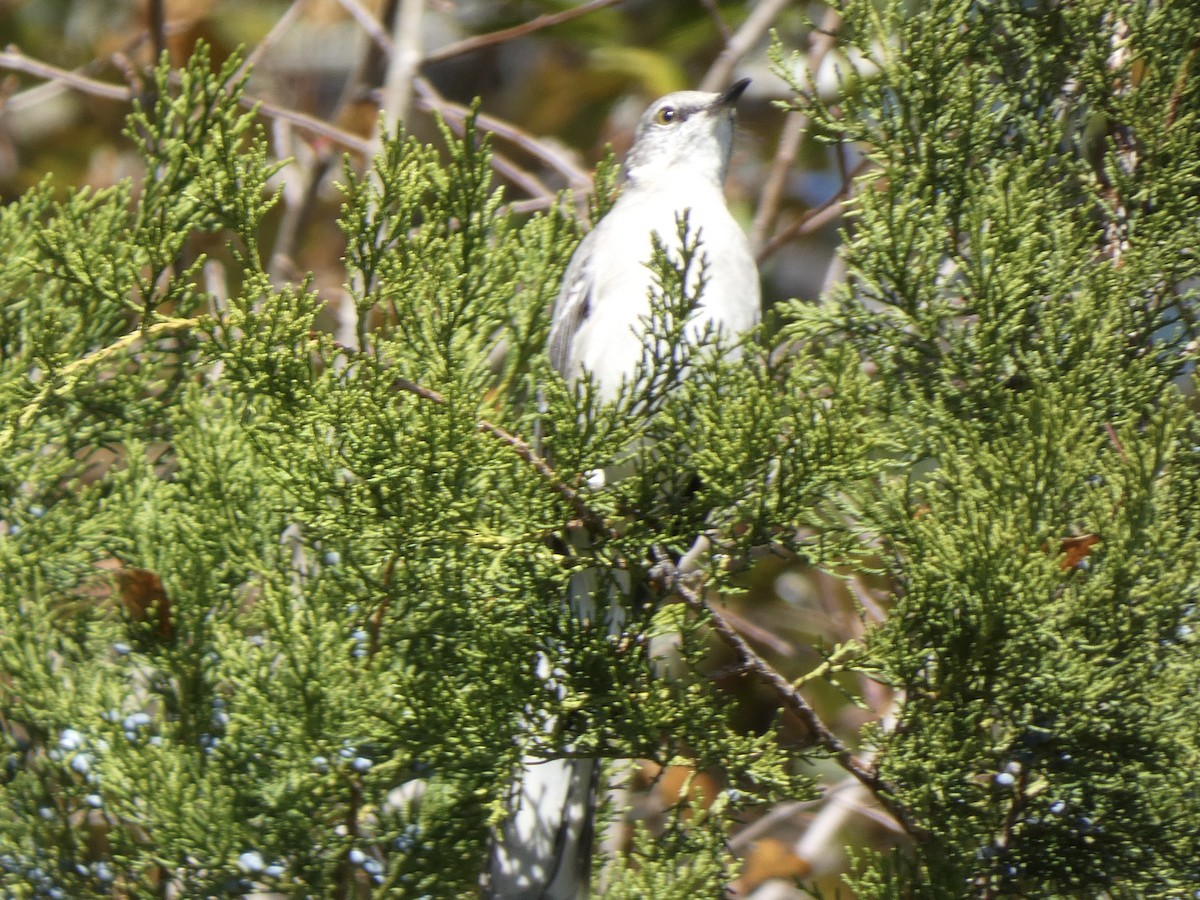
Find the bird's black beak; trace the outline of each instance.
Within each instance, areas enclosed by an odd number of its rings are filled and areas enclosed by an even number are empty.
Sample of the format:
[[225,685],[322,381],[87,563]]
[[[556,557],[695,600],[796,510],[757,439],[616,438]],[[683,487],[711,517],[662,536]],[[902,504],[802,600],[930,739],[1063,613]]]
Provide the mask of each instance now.
[[714,105],[718,107],[729,107],[733,106],[751,82],[751,78],[745,78],[736,82],[723,93],[719,96]]

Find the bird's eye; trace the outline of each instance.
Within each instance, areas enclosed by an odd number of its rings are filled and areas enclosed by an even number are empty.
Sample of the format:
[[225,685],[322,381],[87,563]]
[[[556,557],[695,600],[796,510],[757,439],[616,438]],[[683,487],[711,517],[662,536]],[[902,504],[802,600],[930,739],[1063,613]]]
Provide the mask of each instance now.
[[676,121],[679,115],[677,110],[673,107],[669,106],[665,106],[659,109],[655,117],[655,123],[662,125],[667,125]]

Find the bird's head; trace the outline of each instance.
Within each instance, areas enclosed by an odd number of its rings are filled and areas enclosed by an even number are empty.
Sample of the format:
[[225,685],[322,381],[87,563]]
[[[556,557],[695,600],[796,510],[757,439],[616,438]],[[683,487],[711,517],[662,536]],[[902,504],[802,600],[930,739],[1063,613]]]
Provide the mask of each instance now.
[[681,91],[666,95],[650,105],[639,121],[633,144],[627,155],[624,168],[626,178],[631,184],[650,183],[665,179],[703,179],[719,186],[724,182],[731,153],[735,104],[751,80],[742,78],[723,93]]

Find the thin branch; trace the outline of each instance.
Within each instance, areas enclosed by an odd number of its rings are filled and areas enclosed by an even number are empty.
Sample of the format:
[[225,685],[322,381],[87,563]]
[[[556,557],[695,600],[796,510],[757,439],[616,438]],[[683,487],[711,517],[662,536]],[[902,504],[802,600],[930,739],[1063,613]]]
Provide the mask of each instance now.
[[[591,179],[588,173],[576,165],[565,155],[509,122],[481,112],[476,120],[480,127],[513,144],[559,173],[574,190],[591,190]],[[415,81],[415,86],[422,101],[422,107],[437,111],[444,119],[462,121],[470,114],[466,107],[447,100],[441,96],[427,79],[419,76]]]
[[1113,425],[1109,422],[1105,422],[1104,427],[1110,443],[1118,453],[1124,462],[1128,462],[1129,458],[1127,453]]
[[[33,59],[25,55],[14,45],[10,45],[4,51],[0,51],[0,68],[21,72],[64,84],[83,93],[108,99],[126,102],[130,101],[132,95],[128,88],[95,79]],[[17,95],[13,100],[18,100],[21,95]],[[8,105],[12,109],[12,101]]]
[[321,119],[257,98],[243,95],[239,102],[244,107],[257,110],[259,114],[269,118],[278,118],[302,129],[326,138],[350,150],[368,156],[370,148],[369,142],[360,136],[330,124]]
[[[45,79],[51,83],[90,95],[128,103],[134,96],[130,88],[95,79],[30,58],[11,45],[6,51],[0,51],[0,68],[21,72]],[[512,143],[560,174],[577,193],[591,191],[590,175],[570,160],[568,156],[508,122],[482,113],[477,119],[480,127]],[[324,120],[257,97],[243,95],[238,102],[245,108],[254,109],[262,116],[285,121],[305,131],[325,138],[347,149],[367,157],[371,155],[371,142]],[[543,208],[554,203],[555,192],[534,175],[498,155],[493,158],[493,165],[503,176],[526,191],[534,200],[534,208]],[[415,77],[412,82],[421,94],[420,107],[427,111],[437,110],[451,125],[462,122],[470,112],[465,107],[443,99],[424,78]],[[13,109],[30,104],[22,101],[33,92],[45,89],[43,85],[10,98],[7,108]]]
[[[755,248],[762,248],[777,218],[785,185],[799,150],[803,133],[808,124],[808,115],[800,111],[792,111],[787,116],[767,181],[763,189],[751,229],[751,245]],[[814,78],[824,58],[834,44],[834,33],[842,21],[836,10],[829,9],[818,28],[809,35],[808,67]]]
[[318,147],[314,157],[307,165],[302,165],[296,160],[292,160],[299,170],[302,186],[298,201],[287,202],[280,220],[270,258],[268,269],[271,276],[280,281],[284,280],[285,267],[290,268],[294,266],[292,259],[304,225],[316,207],[321,185],[336,157],[330,148]]
[[542,15],[520,25],[465,39],[445,46],[427,55],[425,62],[436,62],[473,52],[480,49],[530,34],[539,30],[559,24],[582,16],[604,7],[615,5],[624,0],[590,0],[582,5],[561,12]]
[[711,92],[724,89],[730,83],[735,66],[766,34],[790,0],[761,0],[733,36],[727,39],[725,47],[711,66],[700,83],[699,90]]
[[276,22],[267,33],[246,56],[232,80],[236,82],[250,69],[258,64],[268,51],[299,16],[306,5],[306,0],[293,0],[292,4]]
[[1180,69],[1167,105],[1167,112],[1164,118],[1164,128],[1171,129],[1176,119],[1180,102],[1187,85],[1188,77],[1200,48],[1200,44],[1195,44],[1188,53]]
[[[4,109],[14,111],[38,105],[69,89],[69,85],[56,77],[43,83],[15,94],[3,105]],[[128,57],[150,38],[145,31],[141,31],[112,53],[108,61],[121,71],[132,90],[131,96],[140,95],[142,88],[139,75]],[[102,69],[106,61],[102,59],[95,59],[75,70],[73,74],[85,77]],[[168,21],[164,29],[168,37],[183,31],[189,24],[181,21]],[[17,47],[11,46],[7,50],[19,53]],[[108,83],[96,82],[103,85]]]
[[798,237],[813,233],[841,217],[845,211],[845,202],[849,197],[853,189],[853,179],[868,169],[872,163],[864,160],[849,176],[838,193],[822,204],[806,211],[793,222],[774,235],[756,254],[756,260],[760,263],[778,251],[782,246]]
[[893,799],[894,788],[858,760],[853,752],[824,723],[813,708],[792,684],[757,654],[717,608],[703,597],[701,593],[686,586],[678,579],[674,579],[673,588],[691,609],[707,614],[718,637],[735,652],[741,664],[774,692],[784,707],[802,721],[814,736],[817,742],[843,768],[867,788],[887,811],[914,837],[923,836],[925,832],[904,808]]
[[609,528],[603,517],[590,508],[583,500],[580,492],[564,482],[550,466],[545,459],[536,453],[528,443],[486,420],[479,420],[476,424],[477,429],[510,446],[519,457],[531,465],[564,500],[571,506],[573,511],[590,532],[608,532]]
[[[493,150],[490,161],[492,166],[499,174],[531,196],[537,198],[551,198],[555,193],[539,178],[506,158],[498,152]],[[418,104],[419,108],[428,111],[435,111],[441,114],[443,119],[452,130],[460,136],[465,132],[465,123],[466,111],[453,110],[448,107],[439,107],[440,96],[437,101],[432,99],[435,94],[427,95],[422,90],[422,96]]]
[[[846,779],[826,792],[822,810],[813,819],[793,848],[794,855],[815,870],[818,860],[828,856],[833,849],[840,846],[837,842],[837,837],[846,821],[855,813],[872,818],[892,830],[907,830],[915,837],[906,820],[896,815],[896,810],[883,804],[892,818],[887,818],[870,805],[871,794],[864,783]],[[898,697],[894,697],[889,709],[881,716],[880,726],[886,734],[894,730],[901,703]],[[870,751],[862,758],[865,763],[873,763],[875,751]],[[876,799],[882,804],[884,799],[876,793]]]
[[783,246],[796,238],[810,234],[839,219],[844,213],[843,202],[845,198],[841,192],[822,205],[808,210],[774,236],[756,255],[756,261],[760,263],[771,256]]
[[422,63],[421,28],[426,0],[401,0],[393,24],[391,37],[392,51],[382,90],[381,106],[382,114],[372,139],[373,148],[378,149],[383,131],[396,132],[398,124],[407,122],[412,108],[414,81]]
[[361,0],[338,0],[342,6],[366,33],[379,49],[390,53],[392,46],[392,40],[373,13],[362,4]]
[[749,640],[755,642],[780,656],[789,657],[795,656],[797,649],[792,643],[781,638],[773,632],[758,625],[725,606],[713,604],[732,626]]
[[156,64],[162,57],[163,53],[167,50],[166,37],[166,25],[165,4],[164,0],[150,0],[149,7],[149,30],[154,49],[154,60]]
[[732,37],[732,32],[716,4],[715,0],[701,0],[702,5],[708,13],[714,24],[721,36],[723,43],[728,45]]

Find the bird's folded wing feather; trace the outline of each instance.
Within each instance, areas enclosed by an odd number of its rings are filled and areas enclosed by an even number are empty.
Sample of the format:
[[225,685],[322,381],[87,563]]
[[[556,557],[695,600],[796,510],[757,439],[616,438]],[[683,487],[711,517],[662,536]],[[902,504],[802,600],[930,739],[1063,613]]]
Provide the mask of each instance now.
[[552,310],[548,347],[551,364],[561,375],[568,376],[572,345],[580,327],[589,314],[593,280],[592,268],[588,263],[596,232],[592,231],[584,237],[572,256],[562,283],[562,287]]

